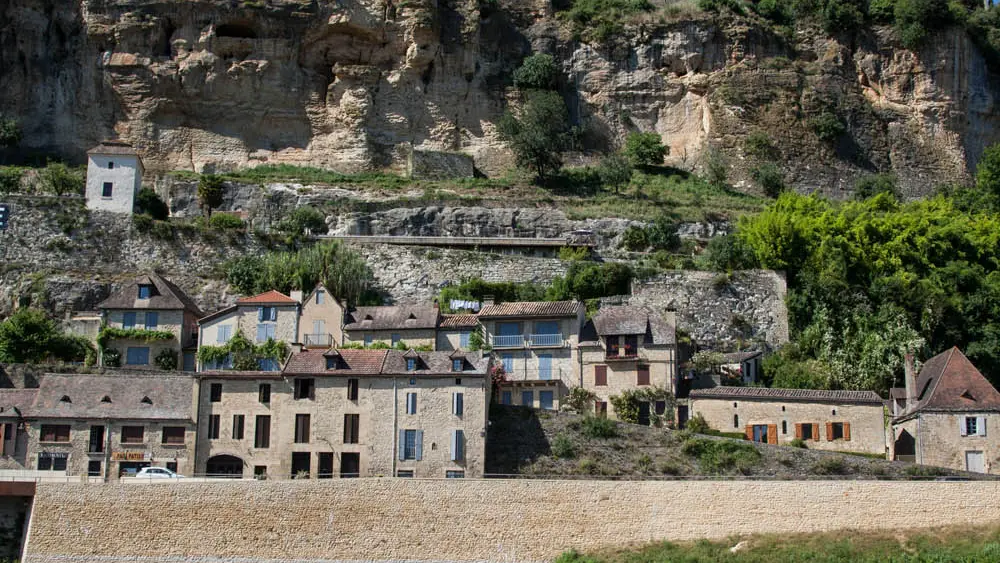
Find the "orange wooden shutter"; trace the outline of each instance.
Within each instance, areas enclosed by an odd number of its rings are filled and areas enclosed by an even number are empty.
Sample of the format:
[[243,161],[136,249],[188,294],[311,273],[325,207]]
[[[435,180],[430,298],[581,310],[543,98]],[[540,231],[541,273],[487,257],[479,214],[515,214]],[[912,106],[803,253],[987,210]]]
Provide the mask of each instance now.
[[826,436],[828,441],[833,441],[833,423],[831,422],[827,422],[826,425]]
[[812,423],[812,433],[813,441],[819,441],[819,424],[817,423]]
[[767,443],[770,444],[778,444],[777,435],[777,424],[769,424],[767,428],[768,428]]
[[745,429],[746,439],[752,441],[753,439],[753,426],[751,425],[746,425]]
[[607,386],[607,366],[600,365],[595,367],[595,386]]
[[846,441],[851,441],[850,423],[846,422],[844,423],[843,424],[843,439]]
[[7,455],[6,448],[6,436],[5,432],[7,425],[0,423],[0,455]]
[[802,423],[796,423],[795,426],[795,438],[798,439],[802,439],[803,434]]

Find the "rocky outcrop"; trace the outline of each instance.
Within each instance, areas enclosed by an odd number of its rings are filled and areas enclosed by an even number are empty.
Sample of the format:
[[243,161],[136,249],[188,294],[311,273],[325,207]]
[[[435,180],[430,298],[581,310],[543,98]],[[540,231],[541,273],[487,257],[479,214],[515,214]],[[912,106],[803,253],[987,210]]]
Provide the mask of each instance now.
[[[76,160],[100,139],[117,134],[136,144],[150,172],[178,169],[210,172],[267,163],[306,164],[346,171],[386,168],[403,171],[413,150],[462,152],[474,158],[476,168],[488,174],[502,172],[512,163],[494,125],[508,102],[510,73],[531,50],[555,53],[565,70],[563,93],[575,122],[585,131],[586,150],[614,147],[629,130],[657,131],[671,148],[669,163],[688,170],[703,166],[707,148],[714,147],[728,159],[730,179],[745,190],[754,190],[747,172],[759,162],[746,151],[745,138],[753,130],[769,133],[779,150],[775,158],[790,185],[838,196],[848,193],[857,177],[877,171],[896,173],[910,196],[927,194],[935,184],[964,180],[986,145],[1000,139],[995,103],[998,80],[963,29],[941,32],[918,53],[901,49],[888,28],[858,34],[847,44],[804,27],[790,40],[757,23],[720,16],[632,25],[610,45],[581,44],[557,22],[547,1],[411,0],[270,0],[264,1],[10,0],[0,10],[0,108],[21,117],[27,151],[51,151]],[[810,119],[826,111],[836,113],[847,133],[825,142],[812,131]]]

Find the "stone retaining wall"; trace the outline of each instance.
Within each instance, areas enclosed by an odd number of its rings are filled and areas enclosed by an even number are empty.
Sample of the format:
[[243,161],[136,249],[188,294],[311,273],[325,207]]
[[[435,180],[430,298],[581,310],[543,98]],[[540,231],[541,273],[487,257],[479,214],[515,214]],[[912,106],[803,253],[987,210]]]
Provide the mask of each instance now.
[[38,484],[24,563],[148,561],[219,561],[226,557],[246,563],[279,560],[537,561],[551,559],[567,549],[590,550],[651,541],[730,537],[735,534],[811,532],[844,529],[899,529],[965,524],[984,524],[1000,520],[1000,482],[760,481],[675,481],[647,482],[362,479],[358,480],[259,482],[123,484],[118,485]]

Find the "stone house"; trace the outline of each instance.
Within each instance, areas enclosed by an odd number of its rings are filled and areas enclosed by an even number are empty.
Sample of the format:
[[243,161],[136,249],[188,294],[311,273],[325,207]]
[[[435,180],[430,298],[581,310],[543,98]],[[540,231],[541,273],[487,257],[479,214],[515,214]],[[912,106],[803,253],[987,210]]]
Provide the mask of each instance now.
[[570,387],[580,385],[578,360],[574,356],[585,315],[585,309],[582,303],[570,301],[556,302],[511,302],[496,304],[487,301],[477,316],[484,329],[486,341],[504,369],[506,380],[499,388],[500,402],[547,409],[558,409],[560,400]]
[[723,353],[720,369],[730,380],[735,380],[745,385],[751,385],[756,383],[762,372],[763,352],[758,350],[753,350],[749,351],[742,351]]
[[[198,320],[199,349],[206,346],[226,346],[236,334],[240,334],[254,344],[262,344],[270,340],[292,344],[297,343],[299,332],[299,325],[301,304],[297,300],[274,290],[254,296],[238,299],[235,304],[204,317]],[[203,365],[199,362],[198,371],[225,369],[233,367],[231,357],[214,365]],[[280,371],[281,367],[279,359],[261,361],[260,369],[267,371]]]
[[808,448],[884,455],[887,451],[884,401],[876,393],[869,391],[843,391],[722,386],[709,389],[691,390],[689,397],[692,417],[701,415],[711,428],[724,432],[742,433],[749,440],[784,446],[795,439],[803,440]]
[[301,310],[299,324],[299,333],[296,342],[301,343],[307,348],[320,348],[325,349],[343,344],[343,331],[344,315],[346,308],[337,297],[332,294],[320,283],[301,302]]
[[344,318],[344,344],[361,344],[369,346],[375,343],[381,343],[393,346],[402,341],[409,347],[434,347],[440,314],[438,307],[434,304],[426,306],[385,306],[359,307],[349,310]]
[[26,468],[38,471],[51,471],[70,476],[79,475],[116,479],[121,475],[132,474],[145,466],[158,466],[189,475],[193,472],[196,435],[197,381],[188,375],[166,372],[139,374],[88,375],[76,374],[47,374],[42,377],[33,402],[22,410],[26,436]]
[[[102,326],[127,332],[123,336],[107,338],[100,359],[102,365],[106,363],[107,349],[119,352],[121,365],[129,367],[157,367],[157,358],[163,354],[167,361],[172,354],[174,365],[193,372],[197,340],[197,319],[203,315],[202,311],[186,293],[171,282],[155,273],[150,273],[134,279],[98,305]],[[164,339],[151,337],[152,333],[172,333],[172,338]]]
[[[673,393],[676,374],[676,353],[675,318],[672,312],[657,314],[645,308],[633,306],[604,306],[584,327],[581,333],[579,347],[581,370],[581,386],[597,395],[594,412],[600,416],[617,417],[609,398],[627,390],[661,388]],[[653,404],[640,403],[639,424],[649,424],[651,412],[663,416],[667,407],[666,401],[658,401]]]
[[482,476],[485,449],[485,435],[489,390],[486,376],[489,358],[479,353],[465,354],[363,349],[311,350],[294,354],[282,373],[202,372],[199,457],[203,472],[218,474],[289,476],[320,478],[392,475],[427,477]]
[[914,373],[912,356],[907,357],[904,390],[894,389],[892,395],[903,399],[897,407],[892,423],[892,459],[912,461],[920,464],[985,473],[1000,473],[1000,394],[956,346],[933,357],[923,364],[918,374]]
[[0,390],[0,470],[23,469],[28,466],[28,434],[25,416],[29,411],[38,393],[37,389],[20,389],[6,388]]
[[442,315],[438,328],[436,338],[435,350],[442,351],[469,350],[472,333],[481,329],[478,318],[476,314],[454,314],[452,315]]
[[108,140],[87,151],[88,161],[85,194],[87,209],[132,214],[136,197],[140,188],[144,171],[142,161],[138,153],[129,143],[118,140]]

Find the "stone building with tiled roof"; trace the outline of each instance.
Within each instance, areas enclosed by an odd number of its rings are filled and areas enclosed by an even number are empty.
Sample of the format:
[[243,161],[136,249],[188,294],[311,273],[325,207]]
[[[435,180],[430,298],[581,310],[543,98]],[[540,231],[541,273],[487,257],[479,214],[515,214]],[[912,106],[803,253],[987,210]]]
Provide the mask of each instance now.
[[[148,273],[133,279],[98,305],[102,325],[122,332],[114,333],[102,343],[104,348],[100,358],[102,364],[112,365],[111,358],[118,358],[117,362],[124,366],[139,368],[165,367],[159,364],[165,362],[170,363],[170,356],[174,366],[193,372],[197,341],[197,319],[204,314],[196,303],[182,290],[170,281],[155,273]],[[155,333],[172,333],[172,338],[151,337]]]
[[[238,299],[235,304],[198,319],[199,349],[210,346],[215,347],[226,346],[239,333],[253,344],[264,344],[271,340],[291,345],[298,343],[301,306],[300,301],[274,290],[255,295]],[[198,361],[198,371],[232,368],[231,358],[209,364]],[[283,358],[262,359],[259,368],[268,371],[280,371]]]
[[477,314],[453,314],[451,315],[443,315],[437,330],[435,350],[444,351],[469,350],[472,334],[481,329]]
[[891,445],[893,458],[922,464],[977,472],[1000,473],[1000,393],[956,346],[927,360],[918,372],[914,369],[912,357],[907,357],[904,389],[892,389],[894,417],[892,423]]
[[743,434],[749,440],[785,446],[794,440],[801,440],[808,448],[884,455],[888,451],[883,399],[876,393],[869,391],[849,391],[722,386],[713,388],[691,390],[689,397],[690,417],[702,417],[712,429],[724,432]]
[[434,347],[440,315],[439,308],[435,304],[426,306],[418,305],[406,306],[402,305],[386,306],[356,307],[345,314],[343,331],[345,344],[353,343],[369,346],[375,343],[382,343],[394,346],[403,341],[408,347]]
[[105,211],[132,214],[136,196],[140,189],[144,171],[142,161],[138,153],[129,143],[119,140],[108,140],[87,151],[88,162],[85,192],[88,210]]

